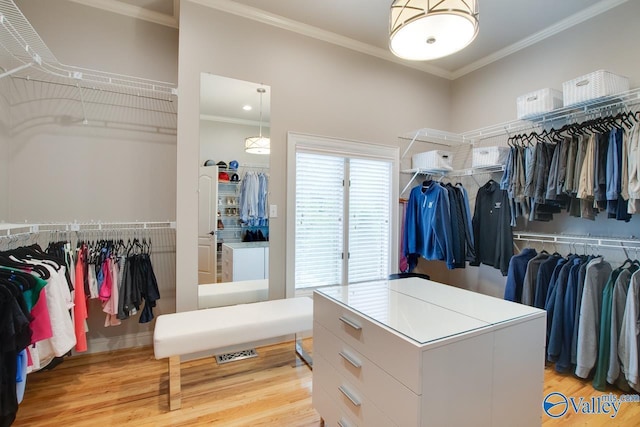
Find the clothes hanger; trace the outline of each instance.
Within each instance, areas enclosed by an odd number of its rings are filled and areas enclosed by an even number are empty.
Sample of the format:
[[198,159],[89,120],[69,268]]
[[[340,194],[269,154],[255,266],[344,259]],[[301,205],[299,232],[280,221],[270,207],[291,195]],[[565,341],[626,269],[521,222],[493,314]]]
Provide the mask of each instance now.
[[11,251],[8,251],[0,254],[0,266],[11,268],[25,272],[36,272],[41,278],[45,279],[49,279],[50,275],[49,271],[43,266],[22,262],[16,259],[10,258],[11,254]]

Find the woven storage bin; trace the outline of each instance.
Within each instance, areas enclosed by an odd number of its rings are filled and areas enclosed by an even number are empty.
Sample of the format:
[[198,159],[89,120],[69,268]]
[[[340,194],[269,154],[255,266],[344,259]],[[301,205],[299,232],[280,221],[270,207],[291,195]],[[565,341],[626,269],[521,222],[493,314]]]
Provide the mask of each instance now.
[[527,119],[536,117],[563,106],[563,93],[557,89],[545,88],[519,96],[517,99],[517,115],[518,119]]
[[412,157],[412,169],[427,169],[437,171],[452,171],[452,153],[448,151],[436,150],[429,151],[415,154]]
[[472,152],[472,168],[476,168],[491,167],[503,165],[506,163],[509,151],[509,147],[499,146],[490,146],[486,147],[482,147],[474,148]]
[[569,106],[583,103],[604,97],[624,92],[629,90],[629,81],[627,77],[617,75],[605,70],[599,70],[563,83],[563,96],[565,106]]

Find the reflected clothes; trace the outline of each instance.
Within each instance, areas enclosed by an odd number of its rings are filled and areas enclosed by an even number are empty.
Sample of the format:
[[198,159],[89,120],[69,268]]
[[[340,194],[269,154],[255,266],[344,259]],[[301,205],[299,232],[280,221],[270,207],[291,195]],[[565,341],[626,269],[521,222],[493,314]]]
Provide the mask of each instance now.
[[144,303],[144,307],[140,316],[139,323],[146,323],[151,321],[154,317],[152,309],[156,306],[156,302],[160,297],[157,282],[150,259],[149,255],[145,253],[128,256],[124,265],[122,281],[120,287],[117,319],[123,320],[136,313],[140,310],[140,306]]
[[263,226],[268,224],[268,174],[261,172],[249,171],[244,174],[240,188],[240,219],[245,225],[252,226]]

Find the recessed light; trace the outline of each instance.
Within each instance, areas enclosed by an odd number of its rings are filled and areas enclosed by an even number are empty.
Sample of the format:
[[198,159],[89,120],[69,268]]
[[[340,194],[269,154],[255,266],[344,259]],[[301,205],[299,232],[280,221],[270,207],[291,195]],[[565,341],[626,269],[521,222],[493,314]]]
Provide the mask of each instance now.
[[241,108],[245,111],[249,111],[252,110],[252,107],[249,105],[245,105]]

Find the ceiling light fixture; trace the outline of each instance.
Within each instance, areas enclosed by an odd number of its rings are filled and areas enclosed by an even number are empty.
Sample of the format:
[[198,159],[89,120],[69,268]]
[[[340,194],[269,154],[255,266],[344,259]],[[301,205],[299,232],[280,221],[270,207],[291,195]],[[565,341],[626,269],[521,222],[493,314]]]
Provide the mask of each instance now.
[[245,105],[241,108],[245,111],[251,111],[252,109],[251,105]]
[[270,138],[262,136],[262,96],[267,91],[263,88],[258,88],[257,91],[260,95],[260,113],[259,132],[259,136],[249,137],[245,139],[245,152],[253,154],[270,154]]
[[398,57],[410,60],[429,60],[443,57],[454,53],[464,48],[474,40],[478,32],[478,9],[477,0],[396,0],[391,4],[390,17],[390,50]]

